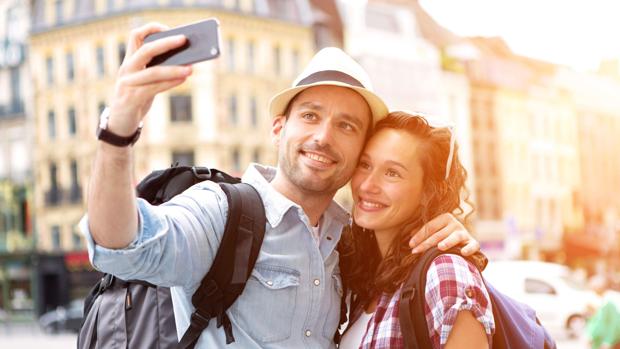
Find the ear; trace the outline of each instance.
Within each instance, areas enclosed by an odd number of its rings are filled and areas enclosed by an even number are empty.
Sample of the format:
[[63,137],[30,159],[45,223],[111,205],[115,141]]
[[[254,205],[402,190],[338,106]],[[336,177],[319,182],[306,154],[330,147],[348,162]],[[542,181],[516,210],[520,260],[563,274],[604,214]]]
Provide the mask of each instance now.
[[286,117],[283,115],[279,115],[274,118],[272,122],[271,137],[272,143],[277,147],[279,147],[281,137],[284,130],[284,128],[286,121]]

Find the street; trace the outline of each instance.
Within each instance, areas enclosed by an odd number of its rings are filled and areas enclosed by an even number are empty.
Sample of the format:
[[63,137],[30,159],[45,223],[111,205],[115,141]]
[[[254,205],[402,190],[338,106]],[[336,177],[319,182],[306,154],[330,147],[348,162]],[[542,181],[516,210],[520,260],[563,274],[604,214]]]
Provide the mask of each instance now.
[[[59,334],[53,335],[43,333],[36,324],[16,325],[13,324],[9,325],[4,324],[0,326],[0,349],[32,349],[45,347],[45,349],[64,349],[76,347],[76,334]],[[570,340],[560,334],[552,333],[552,336],[557,340],[558,349],[589,349],[584,338],[577,340]]]

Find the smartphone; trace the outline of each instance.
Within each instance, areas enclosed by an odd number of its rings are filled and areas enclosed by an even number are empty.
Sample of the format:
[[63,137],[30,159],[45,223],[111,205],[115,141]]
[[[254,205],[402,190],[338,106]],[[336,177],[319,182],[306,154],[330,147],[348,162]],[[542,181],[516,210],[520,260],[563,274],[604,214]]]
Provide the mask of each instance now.
[[158,65],[186,65],[216,58],[220,55],[220,45],[219,22],[216,18],[213,18],[187,25],[174,28],[166,31],[154,33],[148,36],[144,39],[144,43],[150,42],[173,35],[183,34],[187,39],[186,43],[179,47],[154,57],[147,65],[147,67]]

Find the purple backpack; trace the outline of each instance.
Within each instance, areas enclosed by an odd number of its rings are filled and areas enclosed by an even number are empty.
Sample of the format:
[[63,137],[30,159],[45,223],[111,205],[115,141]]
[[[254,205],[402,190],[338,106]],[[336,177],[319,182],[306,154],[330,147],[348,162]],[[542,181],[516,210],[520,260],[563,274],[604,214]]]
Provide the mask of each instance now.
[[[492,339],[491,348],[496,349],[557,349],[556,344],[537,318],[534,310],[530,307],[507,296],[497,290],[483,278],[485,285],[490,296],[495,324],[495,332]],[[441,251],[436,248],[431,248],[418,259],[404,285],[401,293],[399,318],[406,349],[432,348],[424,314],[424,293],[428,268],[436,257],[443,254],[450,254],[461,255],[458,249],[452,249],[448,251]],[[475,261],[467,257],[463,257],[478,265]]]

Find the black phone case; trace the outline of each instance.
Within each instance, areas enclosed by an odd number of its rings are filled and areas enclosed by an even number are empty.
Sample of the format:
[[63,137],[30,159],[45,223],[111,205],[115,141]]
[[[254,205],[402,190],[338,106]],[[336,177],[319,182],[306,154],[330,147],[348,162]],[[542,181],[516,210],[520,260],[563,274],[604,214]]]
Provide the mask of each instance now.
[[182,34],[186,36],[187,40],[184,45],[154,57],[147,65],[147,67],[158,65],[186,65],[216,58],[220,55],[219,34],[219,22],[215,19],[209,19],[207,20],[172,29],[162,32],[155,33],[148,36],[144,39],[144,43],[151,42],[166,37],[174,35]]

